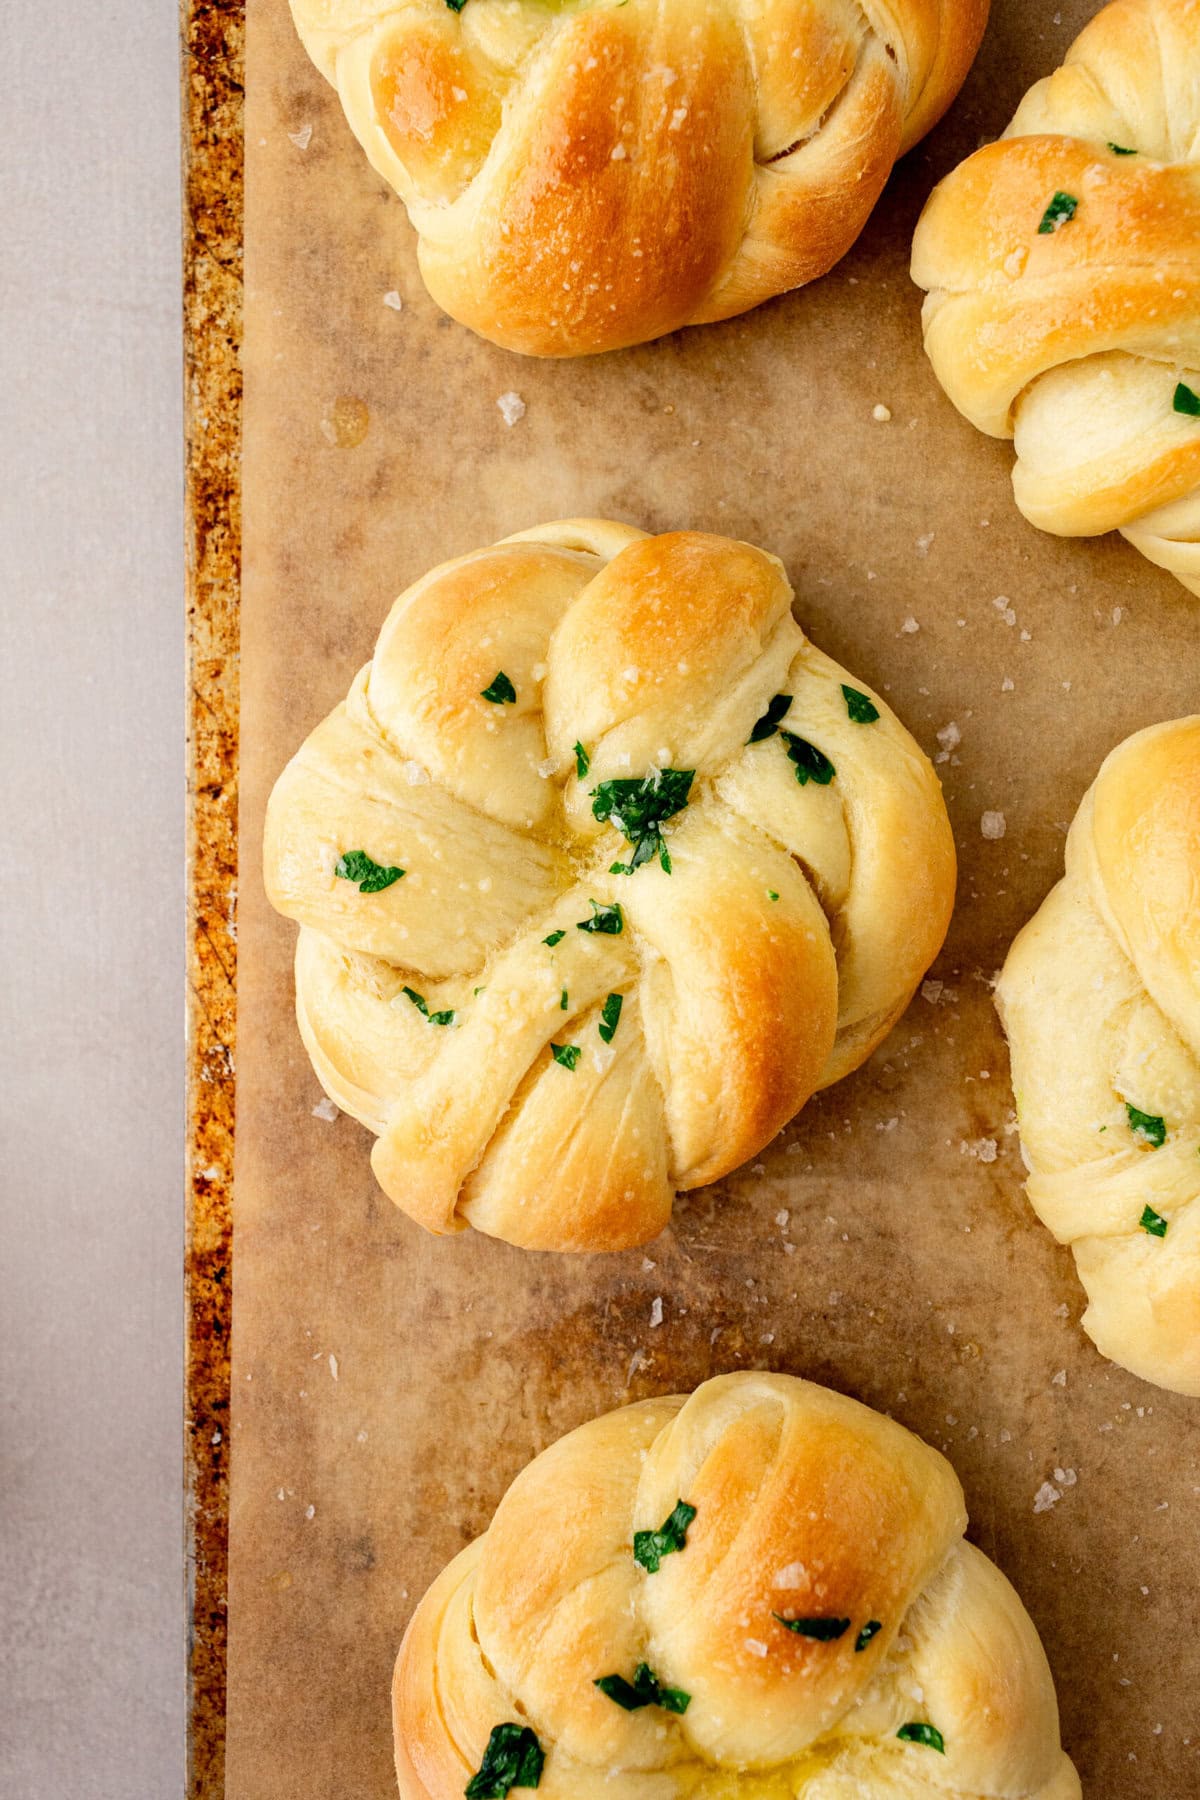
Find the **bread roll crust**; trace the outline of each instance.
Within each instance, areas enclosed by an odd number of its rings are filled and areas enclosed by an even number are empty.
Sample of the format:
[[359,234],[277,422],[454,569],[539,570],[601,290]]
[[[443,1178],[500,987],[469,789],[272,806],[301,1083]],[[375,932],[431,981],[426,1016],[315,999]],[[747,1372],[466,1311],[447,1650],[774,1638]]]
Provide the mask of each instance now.
[[[593,1250],[640,1244],[664,1227],[676,1191],[711,1182],[759,1151],[816,1091],[863,1062],[902,1011],[944,937],[954,893],[954,849],[940,789],[929,763],[883,702],[807,641],[791,613],[792,592],[778,560],[751,546],[697,533],[646,534],[600,521],[569,521],[539,528],[434,570],[395,602],[371,662],[281,775],[268,805],[263,866],[272,904],[301,925],[296,971],[299,1027],[325,1091],[378,1135],[372,1162],[381,1185],[411,1216],[436,1233],[474,1227],[529,1247]],[[663,766],[692,783],[631,875],[632,840],[594,813],[604,782],[671,780]],[[337,873],[340,858],[359,850],[396,875],[376,893]],[[752,730],[778,694],[790,697],[783,732],[750,744]],[[817,761],[812,779],[793,759],[799,740]],[[856,723],[844,687],[878,716]],[[512,699],[484,697],[499,672]],[[603,1011],[618,995],[621,1014],[613,1032]]]
[[[951,400],[981,431],[1015,440],[1014,492],[1029,521],[1059,535],[1089,535],[1119,529],[1146,555],[1200,594],[1200,418],[1174,407],[1179,382],[1200,395],[1200,0],[1114,0],[1080,33],[1059,70],[1029,91],[1002,139],[973,154],[934,190],[918,225],[913,248],[912,278],[927,291],[922,314],[926,349]],[[1073,215],[1047,229],[1047,212],[1059,194],[1074,202]]]
[[1200,720],[1198,715],[1137,732],[1109,755],[1075,816],[1067,842],[1066,874],[1013,944],[998,984],[997,1001],[1008,1036],[1030,1201],[1058,1239],[1071,1245],[1090,1302],[1082,1323],[1103,1354],[1151,1382],[1187,1395],[1200,1392]]
[[[416,1609],[397,1659],[393,1687],[396,1766],[402,1800],[457,1800],[480,1765],[492,1728],[509,1721],[532,1728],[546,1757],[537,1793],[550,1800],[849,1800],[864,1793],[906,1800],[935,1790],[947,1800],[1079,1800],[1079,1779],[1061,1748],[1053,1683],[1035,1629],[1006,1579],[962,1537],[967,1522],[959,1483],[945,1459],[895,1423],[844,1397],[793,1377],[746,1372],[714,1378],[694,1393],[634,1404],[583,1426],[542,1453],[512,1484],[487,1532],[449,1565]],[[594,1686],[599,1675],[632,1673],[640,1662],[689,1698],[682,1714],[651,1705],[627,1713]],[[660,1526],[681,1498],[696,1509],[682,1547],[649,1572],[634,1560],[634,1531]],[[779,1618],[849,1622],[825,1639],[790,1632]],[[912,1722],[936,1726],[943,1751],[897,1737]]]
[[685,325],[730,316],[823,273],[850,247],[874,205],[898,156],[936,123],[963,81],[987,22],[987,0],[637,0],[544,5],[528,0],[469,0],[456,12],[440,0],[291,0],[297,29],[315,63],[337,89],[349,123],[376,170],[402,197],[418,232],[421,271],[432,296],[452,316],[505,347],[548,357],[591,353],[645,341]]

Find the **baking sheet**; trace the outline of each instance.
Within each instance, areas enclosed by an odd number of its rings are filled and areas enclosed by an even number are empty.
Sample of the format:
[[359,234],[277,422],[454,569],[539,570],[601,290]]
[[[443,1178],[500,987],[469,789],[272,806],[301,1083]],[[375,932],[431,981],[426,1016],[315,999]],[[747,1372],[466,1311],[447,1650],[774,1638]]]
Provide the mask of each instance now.
[[[422,292],[404,210],[364,164],[335,101],[294,40],[284,0],[252,0],[249,10],[240,966],[227,1794],[234,1800],[379,1800],[393,1793],[388,1708],[390,1665],[411,1609],[433,1574],[487,1522],[506,1485],[533,1454],[578,1422],[618,1404],[750,1365],[807,1374],[891,1413],[949,1454],[965,1484],[974,1539],[1013,1579],[1041,1631],[1058,1683],[1065,1741],[1092,1796],[1177,1800],[1200,1789],[1200,1633],[1196,1632],[1200,1409],[1103,1363],[1077,1327],[1083,1299],[1071,1263],[1026,1208],[1003,1046],[988,986],[1013,935],[1060,872],[1065,827],[1106,750],[1135,727],[1197,707],[1195,602],[1119,540],[1059,544],[1023,523],[1009,496],[1010,448],[981,438],[951,411],[923,358],[906,254],[919,207],[936,177],[1004,125],[1025,86],[1056,63],[1092,8],[999,0],[982,57],[950,119],[900,168],[858,246],[827,279],[743,318],[595,361],[538,365],[485,345],[439,314]],[[677,1204],[672,1229],[645,1252],[575,1260],[526,1254],[476,1235],[429,1239],[374,1188],[365,1133],[347,1117],[327,1122],[291,1017],[294,928],[268,911],[258,874],[261,815],[271,782],[304,733],[344,694],[396,593],[433,563],[547,518],[581,513],[728,532],[780,553],[798,590],[797,614],[815,641],[885,695],[940,765],[962,861],[957,913],[931,983],[871,1063],[811,1106],[750,1168]],[[513,390],[527,410],[510,428],[495,401]],[[982,837],[983,811],[1004,812],[1004,838]],[[1061,1497],[1034,1510],[1047,1480]]]

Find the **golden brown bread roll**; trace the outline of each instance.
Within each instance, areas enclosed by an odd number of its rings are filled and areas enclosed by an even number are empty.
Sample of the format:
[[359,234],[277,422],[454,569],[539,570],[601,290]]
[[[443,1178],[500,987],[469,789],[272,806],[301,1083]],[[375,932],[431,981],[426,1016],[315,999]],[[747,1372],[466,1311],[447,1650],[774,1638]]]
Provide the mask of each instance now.
[[927,291],[923,314],[926,350],[951,401],[982,431],[1015,440],[1014,488],[1019,508],[1034,525],[1061,535],[1093,535],[1117,528],[1145,555],[1200,594],[1200,0],[1115,0],[1087,26],[1056,73],[1030,89],[1003,138],[971,156],[936,188],[919,222],[913,248],[912,278]]
[[792,591],[777,559],[745,544],[692,532],[651,537],[625,525],[574,520],[540,527],[435,569],[395,602],[371,662],[281,775],[268,805],[264,876],[274,906],[299,922],[297,1016],[316,1071],[331,1098],[378,1134],[372,1162],[381,1185],[406,1212],[436,1233],[474,1227],[525,1246],[593,1251],[645,1242],[667,1223],[675,1191],[710,1182],[758,1152],[814,1092],[858,1066],[893,1026],[943,939],[953,901],[954,849],[939,785],[928,761],[885,705],[807,641],[791,614]]
[[1056,1694],[1039,1637],[1003,1575],[962,1537],[967,1523],[960,1483],[945,1459],[902,1427],[852,1400],[794,1377],[744,1371],[710,1380],[693,1393],[633,1404],[582,1426],[538,1456],[513,1482],[486,1533],[452,1561],[418,1605],[398,1656],[392,1689],[396,1761],[401,1800],[486,1800],[535,1787],[545,1800],[912,1800],[935,1793],[945,1800],[1079,1800],[1079,1778],[1060,1746]]
[[997,1000],[1010,1043],[1017,1106],[1032,1205],[1061,1242],[1070,1243],[1090,1302],[1082,1323],[1102,1353],[1151,1382],[1187,1394],[1200,1394],[1200,715],[1138,731],[1109,755],[1081,805],[1067,839],[1066,874],[1016,940],[1000,977]]
[[642,342],[685,325],[732,316],[826,271],[853,244],[898,157],[936,123],[964,80],[986,23],[988,0],[605,0],[547,4],[514,0],[291,0],[297,30],[317,66],[337,89],[349,123],[375,169],[400,195],[418,232],[421,272],[434,299],[452,316],[507,348],[539,355],[576,355]]

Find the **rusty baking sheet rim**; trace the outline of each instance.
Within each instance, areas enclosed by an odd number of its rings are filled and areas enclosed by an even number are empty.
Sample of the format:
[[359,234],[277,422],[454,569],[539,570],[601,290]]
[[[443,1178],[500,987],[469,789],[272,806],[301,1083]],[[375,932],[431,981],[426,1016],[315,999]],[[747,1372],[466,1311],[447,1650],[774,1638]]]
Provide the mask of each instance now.
[[187,741],[187,1126],[185,1296],[185,1460],[187,1617],[187,1792],[192,1800],[219,1800],[224,1792],[226,1665],[233,1133],[236,940],[242,281],[244,0],[180,0],[183,189],[183,301],[185,405],[188,730]]

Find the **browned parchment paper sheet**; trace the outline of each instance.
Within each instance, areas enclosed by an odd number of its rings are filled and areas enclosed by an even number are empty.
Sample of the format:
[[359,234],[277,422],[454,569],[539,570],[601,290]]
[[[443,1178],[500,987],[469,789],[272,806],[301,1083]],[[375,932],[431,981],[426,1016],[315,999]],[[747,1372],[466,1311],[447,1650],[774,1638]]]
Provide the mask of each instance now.
[[[249,53],[242,856],[228,1796],[233,1800],[382,1800],[393,1792],[388,1710],[390,1664],[412,1606],[438,1568],[484,1526],[511,1477],[568,1427],[617,1404],[753,1364],[805,1374],[892,1413],[950,1455],[966,1486],[973,1537],[1014,1581],[1040,1628],[1058,1681],[1065,1739],[1095,1800],[1181,1800],[1200,1791],[1199,1406],[1154,1390],[1102,1361],[1077,1328],[1083,1300],[1071,1264],[1025,1206],[1004,1050],[988,986],[1009,941],[1060,872],[1064,828],[1105,751],[1136,726],[1196,708],[1200,609],[1122,542],[1056,543],[1019,519],[1009,493],[1010,448],[979,438],[948,406],[924,361],[906,255],[918,209],[936,177],[1005,123],[1028,81],[1055,64],[1091,8],[999,0],[982,58],[949,121],[902,166],[856,250],[824,281],[741,319],[602,360],[540,366],[488,347],[440,315],[422,293],[404,210],[366,167],[335,102],[294,41],[284,0],[251,0]],[[366,660],[391,598],[430,564],[544,519],[580,513],[723,531],[775,549],[792,573],[800,619],[818,643],[885,694],[940,765],[962,859],[958,911],[931,985],[868,1066],[813,1105],[751,1168],[678,1204],[672,1229],[645,1253],[579,1260],[524,1254],[476,1235],[430,1239],[375,1190],[365,1133],[347,1117],[328,1124],[292,1019],[292,928],[267,910],[257,869],[263,800],[283,762]],[[510,429],[495,402],[511,390],[528,409]],[[983,810],[1005,813],[1004,839],[982,838]],[[1034,1512],[1047,1479],[1062,1498]]]

